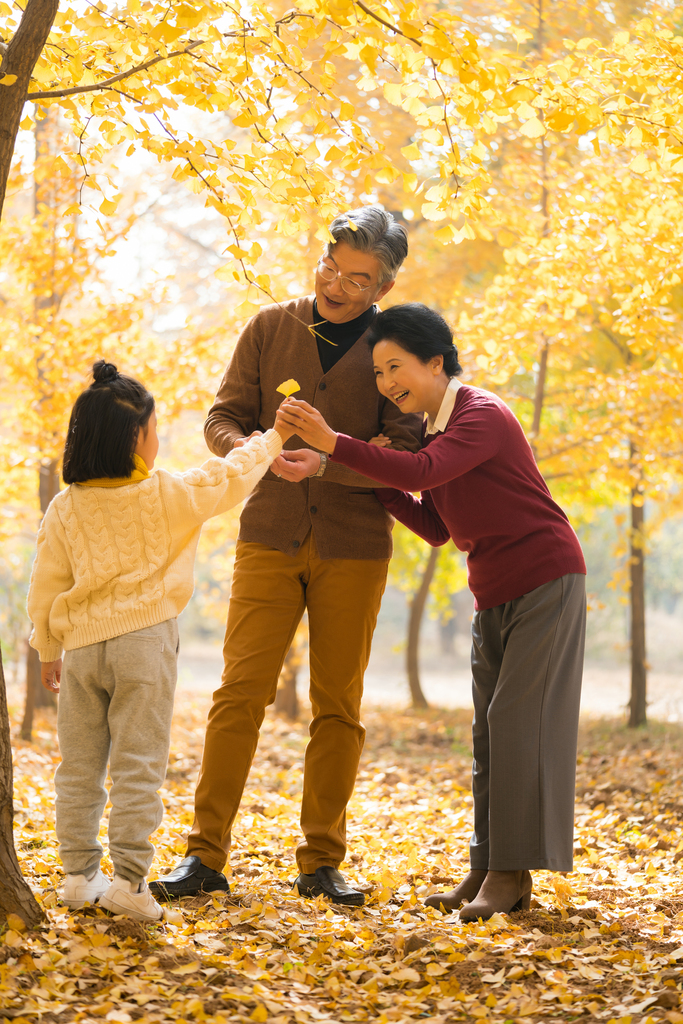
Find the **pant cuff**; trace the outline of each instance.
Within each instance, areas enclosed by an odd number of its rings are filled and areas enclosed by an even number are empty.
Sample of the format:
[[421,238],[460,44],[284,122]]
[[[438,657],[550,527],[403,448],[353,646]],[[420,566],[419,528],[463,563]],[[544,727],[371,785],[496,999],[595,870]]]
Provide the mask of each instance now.
[[200,848],[195,848],[188,846],[185,856],[198,856],[203,866],[220,873],[223,872],[227,863],[227,859],[224,854],[220,859],[206,852]]

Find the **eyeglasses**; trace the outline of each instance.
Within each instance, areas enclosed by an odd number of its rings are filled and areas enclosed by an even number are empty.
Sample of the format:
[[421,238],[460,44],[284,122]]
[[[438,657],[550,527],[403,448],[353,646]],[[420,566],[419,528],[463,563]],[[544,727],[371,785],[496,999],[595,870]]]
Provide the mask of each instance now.
[[352,279],[344,276],[338,271],[329,265],[325,263],[322,256],[316,267],[317,271],[322,279],[327,282],[332,282],[339,279],[342,290],[350,296],[355,297],[367,290],[371,285],[362,286]]

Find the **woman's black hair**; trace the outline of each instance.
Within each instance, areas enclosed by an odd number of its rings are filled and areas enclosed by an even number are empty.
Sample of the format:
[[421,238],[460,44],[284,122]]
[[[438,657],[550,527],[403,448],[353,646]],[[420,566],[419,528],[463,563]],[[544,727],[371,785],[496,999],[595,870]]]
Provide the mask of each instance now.
[[426,364],[435,356],[443,356],[443,369],[449,378],[454,377],[463,372],[458,360],[458,354],[450,327],[442,316],[422,303],[407,303],[394,306],[378,314],[372,322],[368,331],[367,340],[371,351],[380,341],[391,340]]
[[62,476],[66,484],[83,482],[91,479],[129,477],[135,468],[133,457],[139,430],[146,427],[155,406],[154,398],[139,381],[119,373],[114,364],[99,359],[93,366],[94,383],[77,398],[71,414],[64,451]]

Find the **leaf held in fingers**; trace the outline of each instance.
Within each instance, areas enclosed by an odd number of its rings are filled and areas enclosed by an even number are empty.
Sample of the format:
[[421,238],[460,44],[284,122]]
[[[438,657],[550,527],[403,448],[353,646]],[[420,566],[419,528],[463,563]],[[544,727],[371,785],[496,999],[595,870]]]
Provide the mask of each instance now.
[[283,394],[285,397],[289,397],[297,392],[301,390],[298,382],[294,379],[290,378],[277,387],[276,391]]

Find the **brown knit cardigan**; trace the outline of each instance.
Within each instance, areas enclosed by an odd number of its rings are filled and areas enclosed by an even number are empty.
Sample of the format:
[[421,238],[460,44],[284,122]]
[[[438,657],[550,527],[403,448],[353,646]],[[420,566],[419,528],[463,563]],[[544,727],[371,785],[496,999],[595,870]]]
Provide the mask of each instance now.
[[[231,450],[236,439],[272,427],[282,396],[276,389],[285,380],[295,378],[302,388],[296,396],[318,408],[333,429],[366,441],[381,432],[390,437],[395,450],[417,451],[420,446],[421,420],[416,415],[403,415],[394,404],[380,395],[375,384],[371,354],[363,335],[327,374],[323,374],[315,336],[308,328],[313,322],[313,296],[265,307],[244,327],[205,424],[205,438],[213,454],[224,455]],[[393,519],[373,494],[374,482],[342,466],[329,463],[324,476],[295,483],[279,480],[270,470],[251,494],[241,515],[240,540],[261,543],[293,555],[312,529],[321,558],[383,559],[391,557]],[[284,445],[288,450],[308,447],[295,435]]]

